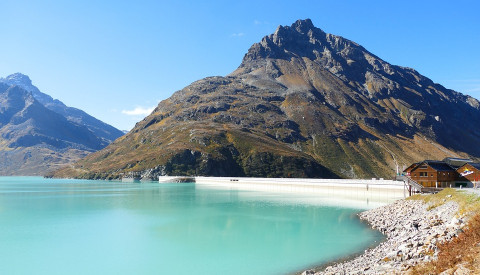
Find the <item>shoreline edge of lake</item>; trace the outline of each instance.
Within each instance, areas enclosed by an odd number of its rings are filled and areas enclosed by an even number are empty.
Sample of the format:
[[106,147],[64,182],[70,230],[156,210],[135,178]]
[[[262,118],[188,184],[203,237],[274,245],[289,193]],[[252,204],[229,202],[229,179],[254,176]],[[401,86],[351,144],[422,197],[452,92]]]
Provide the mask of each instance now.
[[[343,261],[328,263],[320,267],[304,271],[301,275],[346,274],[405,274],[413,267],[419,264],[426,263],[436,259],[439,252],[438,245],[449,242],[458,236],[468,224],[469,212],[460,211],[459,205],[450,195],[446,195],[441,199],[441,203],[426,202],[420,199],[402,199],[387,205],[365,211],[358,214],[359,218],[367,223],[374,229],[378,230],[386,236],[386,240],[375,247],[366,250],[361,254]],[[430,194],[420,196],[434,196]]]

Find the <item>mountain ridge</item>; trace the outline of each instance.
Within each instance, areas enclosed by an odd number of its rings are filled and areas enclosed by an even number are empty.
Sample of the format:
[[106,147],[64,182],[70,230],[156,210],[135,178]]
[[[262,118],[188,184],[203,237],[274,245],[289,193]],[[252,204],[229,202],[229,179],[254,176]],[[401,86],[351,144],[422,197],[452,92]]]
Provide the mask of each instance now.
[[110,125],[99,120],[91,116],[82,110],[72,107],[67,106],[58,99],[54,99],[50,96],[42,92],[35,86],[33,84],[30,78],[26,75],[19,73],[14,73],[4,78],[0,78],[0,82],[10,85],[17,85],[29,92],[42,104],[49,109],[64,116],[69,120],[78,124],[85,126],[93,132],[97,136],[104,138],[106,142],[110,143],[117,138],[123,135],[123,132]]
[[[248,50],[238,68],[225,77],[209,77],[194,82],[160,103],[151,114],[136,124],[132,131],[102,150],[55,174],[59,176],[94,178],[117,178],[127,173],[136,173],[144,175],[206,175],[284,177],[345,177],[362,178],[391,176],[397,168],[425,158],[441,158],[449,156],[480,158],[480,148],[475,146],[480,140],[480,130],[462,128],[462,122],[467,118],[476,125],[480,125],[480,109],[478,100],[443,87],[412,69],[389,64],[354,42],[339,36],[328,34],[317,28],[309,19],[297,21],[290,26],[279,26],[274,33],[266,36]],[[462,135],[462,143],[458,142],[457,135]]]
[[[60,113],[44,105],[45,101],[57,106],[65,106],[65,110],[72,111],[62,103],[39,91],[32,83],[28,76],[20,74],[14,74],[9,77],[0,79],[0,175],[43,175],[78,160],[92,152],[102,149],[112,141],[107,138],[97,135],[98,131],[92,131],[91,125],[82,125],[70,117],[66,117]],[[80,112],[88,118],[87,114],[82,111]],[[104,133],[108,132],[108,128]]]

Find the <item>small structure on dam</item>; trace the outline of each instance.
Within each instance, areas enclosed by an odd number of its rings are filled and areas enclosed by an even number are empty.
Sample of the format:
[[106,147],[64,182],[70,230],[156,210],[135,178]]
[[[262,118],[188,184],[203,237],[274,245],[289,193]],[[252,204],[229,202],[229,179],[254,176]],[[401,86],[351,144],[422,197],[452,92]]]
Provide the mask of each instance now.
[[195,182],[195,178],[194,177],[180,176],[159,176],[158,180],[160,184],[161,183],[193,183]]

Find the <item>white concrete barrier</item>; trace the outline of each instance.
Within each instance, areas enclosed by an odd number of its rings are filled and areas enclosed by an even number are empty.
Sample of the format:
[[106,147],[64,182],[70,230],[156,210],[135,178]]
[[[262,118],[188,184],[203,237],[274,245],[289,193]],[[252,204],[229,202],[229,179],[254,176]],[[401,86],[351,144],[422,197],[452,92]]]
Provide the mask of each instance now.
[[409,195],[404,188],[404,183],[399,181],[387,180],[339,179],[321,179],[279,178],[255,178],[233,177],[195,177],[196,185],[201,186],[219,187],[224,188],[261,191],[278,192],[290,192],[313,193],[333,198],[368,199],[379,202],[388,203],[404,198]]

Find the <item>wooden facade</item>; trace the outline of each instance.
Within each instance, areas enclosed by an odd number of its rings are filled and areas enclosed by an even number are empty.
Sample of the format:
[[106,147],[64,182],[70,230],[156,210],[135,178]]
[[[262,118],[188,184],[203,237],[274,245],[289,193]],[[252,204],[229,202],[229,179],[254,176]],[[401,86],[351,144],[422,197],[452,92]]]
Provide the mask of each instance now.
[[480,163],[467,163],[456,170],[458,174],[458,181],[464,183],[473,183],[473,184],[477,183],[477,187],[480,180]]
[[407,176],[410,176],[410,172],[417,166],[421,163],[414,163],[412,164],[403,171]]
[[425,187],[457,187],[461,185],[464,186],[480,186],[480,163],[474,163],[470,160],[466,159],[452,158],[448,158],[441,161],[427,160],[417,163],[411,165],[403,171],[408,177]]
[[456,170],[444,162],[442,161],[433,161],[427,160],[417,164],[413,168],[409,167],[409,174],[410,178],[425,187],[454,187],[457,179],[457,174]]

